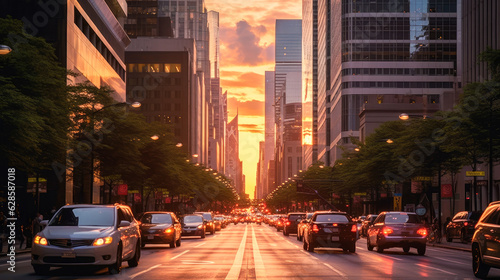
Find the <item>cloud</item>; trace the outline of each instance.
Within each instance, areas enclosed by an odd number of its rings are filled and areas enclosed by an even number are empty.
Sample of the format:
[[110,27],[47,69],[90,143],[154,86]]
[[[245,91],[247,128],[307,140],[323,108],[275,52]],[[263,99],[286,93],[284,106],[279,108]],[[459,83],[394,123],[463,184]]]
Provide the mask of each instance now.
[[265,79],[263,74],[259,74],[252,72],[248,72],[241,74],[240,72],[239,75],[235,72],[232,76],[222,76],[225,77],[232,77],[228,79],[222,78],[221,84],[225,87],[230,87],[239,88],[250,87],[258,89],[265,87]]
[[238,125],[239,131],[243,132],[256,133],[260,134],[264,133],[264,128],[262,125],[252,124],[240,124]]
[[263,25],[252,26],[245,20],[240,20],[232,28],[221,27],[220,32],[221,41],[225,43],[222,47],[225,51],[223,56],[221,56],[221,66],[227,61],[230,64],[245,65],[249,65],[253,66],[265,63],[270,61],[266,49],[272,44],[266,43],[262,43],[260,38],[267,33],[267,28]]
[[228,100],[228,107],[231,108],[234,113],[237,109],[238,111],[240,116],[263,116],[264,114],[265,104],[263,101],[253,100],[245,101],[241,101],[241,99],[238,99],[233,97],[229,97]]

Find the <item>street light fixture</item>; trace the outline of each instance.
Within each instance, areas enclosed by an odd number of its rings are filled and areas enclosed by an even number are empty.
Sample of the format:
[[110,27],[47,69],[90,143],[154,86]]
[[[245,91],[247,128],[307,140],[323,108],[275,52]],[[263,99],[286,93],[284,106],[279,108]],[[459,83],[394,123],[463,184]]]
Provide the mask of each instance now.
[[391,139],[387,139],[386,142],[389,144],[391,144],[395,142]]
[[11,52],[12,50],[9,46],[5,45],[0,45],[0,55],[5,55]]
[[399,119],[402,120],[407,120],[409,119],[409,115],[406,113],[402,113],[399,115]]
[[158,135],[154,135],[150,137],[151,139],[155,141],[159,139],[159,136]]

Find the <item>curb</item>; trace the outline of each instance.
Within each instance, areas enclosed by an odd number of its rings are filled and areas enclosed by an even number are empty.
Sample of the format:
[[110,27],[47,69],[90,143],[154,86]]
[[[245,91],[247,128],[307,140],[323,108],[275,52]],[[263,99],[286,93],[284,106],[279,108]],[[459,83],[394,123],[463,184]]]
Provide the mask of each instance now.
[[433,247],[437,247],[456,250],[467,252],[472,252],[472,249],[470,248],[464,248],[452,246],[440,244],[429,244],[429,243],[427,244]]

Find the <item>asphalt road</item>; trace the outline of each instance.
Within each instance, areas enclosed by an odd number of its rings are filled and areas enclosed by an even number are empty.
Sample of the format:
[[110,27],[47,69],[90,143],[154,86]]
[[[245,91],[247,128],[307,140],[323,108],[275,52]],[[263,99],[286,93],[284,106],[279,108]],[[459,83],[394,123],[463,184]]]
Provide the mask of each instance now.
[[[416,250],[412,248],[408,254],[404,254],[401,248],[386,249],[383,254],[367,251],[365,238],[357,242],[356,254],[345,253],[340,249],[317,249],[313,254],[302,250],[302,243],[296,240],[296,235],[285,236],[266,225],[240,224],[230,226],[212,236],[208,234],[206,239],[192,238],[183,238],[181,247],[171,249],[166,245],[148,245],[143,249],[139,267],[128,268],[126,261],[120,275],[109,275],[107,269],[71,268],[53,268],[47,276],[36,276],[30,264],[30,255],[26,254],[17,256],[15,273],[8,271],[5,257],[0,260],[0,279],[134,279],[138,280],[173,279],[423,279],[475,279],[471,269],[471,254],[467,252],[427,246],[426,256],[418,256]],[[488,278],[500,278],[500,270],[492,269]]]

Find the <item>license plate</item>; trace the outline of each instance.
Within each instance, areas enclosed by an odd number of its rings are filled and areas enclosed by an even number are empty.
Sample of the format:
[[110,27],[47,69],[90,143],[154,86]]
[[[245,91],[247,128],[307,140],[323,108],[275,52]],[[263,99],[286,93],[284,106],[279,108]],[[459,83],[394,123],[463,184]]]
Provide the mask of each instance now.
[[76,254],[73,252],[65,252],[67,253],[63,253],[61,257],[64,258],[76,258]]
[[148,239],[154,239],[154,235],[150,234],[149,236],[148,234]]
[[405,236],[409,236],[409,232],[402,232],[402,235]]
[[191,230],[185,230],[186,233],[191,233]]
[[339,241],[339,236],[332,236],[331,239],[331,241]]

